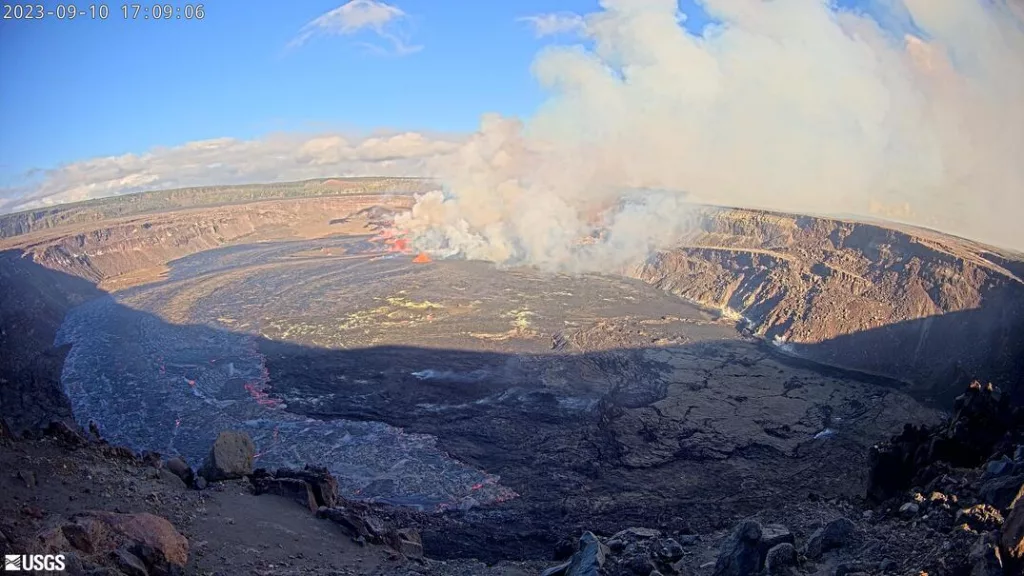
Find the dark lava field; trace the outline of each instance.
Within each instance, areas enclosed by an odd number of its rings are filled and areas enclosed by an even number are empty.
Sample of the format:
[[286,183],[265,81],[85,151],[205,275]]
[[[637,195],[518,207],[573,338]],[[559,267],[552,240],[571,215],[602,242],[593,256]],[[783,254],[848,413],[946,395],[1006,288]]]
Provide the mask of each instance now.
[[828,496],[861,494],[866,448],[909,421],[932,422],[938,413],[897,389],[894,381],[818,365],[744,334],[744,320],[703,309],[649,284],[620,276],[571,276],[464,261],[413,263],[408,255],[385,253],[365,235],[313,240],[253,243],[209,250],[173,261],[166,279],[91,300],[69,311],[57,335],[58,344],[72,344],[61,377],[78,422],[95,422],[109,441],[200,461],[220,429],[246,429],[257,443],[258,467],[325,465],[337,476],[342,495],[435,511],[462,510],[460,525],[424,535],[429,550],[454,556],[498,535],[516,535],[488,548],[494,555],[547,554],[553,538],[582,528],[611,531],[640,523],[682,530],[718,529],[742,514],[768,507],[784,510],[811,492]]

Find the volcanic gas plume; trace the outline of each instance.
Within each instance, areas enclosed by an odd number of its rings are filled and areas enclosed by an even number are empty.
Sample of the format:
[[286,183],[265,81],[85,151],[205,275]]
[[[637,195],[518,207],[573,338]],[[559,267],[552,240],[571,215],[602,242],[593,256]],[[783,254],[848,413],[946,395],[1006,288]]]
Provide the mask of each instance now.
[[493,115],[484,118],[478,131],[455,155],[436,168],[445,190],[424,195],[398,225],[411,231],[416,249],[508,263],[523,262],[554,268],[607,268],[640,258],[686,231],[685,200],[802,212],[876,216],[929,226],[1009,247],[1024,248],[1020,214],[1024,213],[1024,105],[1024,9],[1020,0],[872,0],[868,12],[821,0],[700,0],[713,23],[699,31],[691,31],[675,0],[600,0],[601,10],[587,16],[579,44],[546,48],[535,60],[533,71],[551,97],[526,123]]

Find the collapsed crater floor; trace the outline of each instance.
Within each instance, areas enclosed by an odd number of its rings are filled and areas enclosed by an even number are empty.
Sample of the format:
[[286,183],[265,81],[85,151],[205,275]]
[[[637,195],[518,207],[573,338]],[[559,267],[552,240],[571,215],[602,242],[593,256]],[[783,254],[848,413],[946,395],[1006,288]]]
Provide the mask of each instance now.
[[257,443],[259,466],[326,464],[338,477],[342,494],[438,512],[434,532],[424,526],[428,553],[473,556],[475,543],[488,541],[490,554],[513,557],[549,552],[552,542],[579,529],[612,530],[638,522],[694,531],[730,524],[736,516],[766,507],[782,509],[812,493],[827,496],[861,494],[866,447],[910,421],[930,421],[938,416],[885,381],[806,363],[741,334],[731,322],[636,280],[610,276],[566,276],[457,260],[414,265],[409,256],[382,254],[363,237],[256,244],[202,252],[172,263],[168,279],[87,303],[68,314],[57,341],[73,344],[62,378],[78,420],[96,422],[109,440],[181,456],[198,465],[219,430],[246,429]]

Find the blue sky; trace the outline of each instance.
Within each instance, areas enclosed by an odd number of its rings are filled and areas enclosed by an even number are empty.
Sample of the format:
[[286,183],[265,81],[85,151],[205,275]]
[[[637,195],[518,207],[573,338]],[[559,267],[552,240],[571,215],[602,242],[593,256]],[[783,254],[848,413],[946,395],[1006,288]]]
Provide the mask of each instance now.
[[412,42],[424,48],[410,55],[381,55],[358,44],[376,39],[372,33],[312,38],[296,49],[285,49],[306,23],[341,4],[337,0],[284,3],[222,0],[206,4],[203,21],[125,21],[117,4],[106,21],[0,21],[0,173],[7,180],[25,171],[89,157],[121,154],[196,140],[226,136],[248,138],[275,131],[391,128],[448,131],[471,130],[485,111],[517,115],[528,113],[541,99],[528,67],[540,44],[526,24],[515,19],[532,12],[591,9],[595,3],[577,0],[497,2],[407,0],[396,5],[410,15],[401,26]]
[[96,156],[116,155],[216,137],[250,138],[275,131],[367,130],[383,128],[440,131],[471,131],[485,111],[526,116],[543,97],[530,77],[530,62],[543,43],[519,17],[538,13],[594,11],[596,0],[518,0],[514,2],[467,2],[459,0],[400,0],[392,4],[407,14],[398,27],[410,43],[423,48],[409,55],[381,54],[359,44],[368,40],[389,48],[390,44],[367,31],[349,36],[318,36],[293,49],[286,48],[306,23],[342,4],[336,0],[307,0],[287,3],[220,0],[206,4],[203,21],[126,21],[117,2],[104,22],[79,16],[72,21],[0,21],[0,186],[31,170]]
[[[107,20],[92,20],[87,13],[68,22],[52,18],[29,21],[0,20],[0,212],[142,190],[203,184],[370,174],[422,174],[454,154],[487,113],[527,119],[550,98],[535,81],[530,66],[549,44],[588,44],[581,16],[602,12],[599,0],[530,0],[479,2],[456,0],[305,0],[287,3],[219,0],[205,4],[203,20],[125,19],[119,3],[113,3]],[[888,9],[901,0],[834,0],[841,8],[886,15],[881,20],[894,31],[916,31],[906,11]],[[791,1],[761,5],[759,21],[742,25],[771,28],[771,11],[815,18],[831,0]],[[710,21],[697,0],[680,0],[687,33],[698,36]],[[608,0],[610,5],[650,11],[671,19],[671,0]],[[737,19],[752,5],[715,2]],[[710,41],[699,49],[715,60],[724,57]],[[656,51],[678,47],[670,42],[652,47]],[[754,62],[761,57],[749,49],[745,54]],[[836,28],[819,19],[831,36]]]

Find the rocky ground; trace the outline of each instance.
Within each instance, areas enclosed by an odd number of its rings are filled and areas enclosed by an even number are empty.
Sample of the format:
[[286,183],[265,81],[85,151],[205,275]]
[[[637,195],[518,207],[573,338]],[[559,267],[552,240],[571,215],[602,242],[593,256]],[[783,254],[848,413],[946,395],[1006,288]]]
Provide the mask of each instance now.
[[252,470],[253,443],[242,433],[222,432],[204,463],[195,470],[176,458],[165,461],[153,453],[137,455],[58,424],[34,439],[13,438],[6,432],[0,442],[0,518],[0,554],[62,553],[71,574],[295,574],[582,575],[831,576],[855,575],[1011,576],[1024,570],[1024,416],[993,388],[978,385],[966,390],[950,419],[931,427],[908,426],[903,433],[872,447],[869,496],[831,499],[814,496],[784,512],[765,501],[764,510],[728,529],[703,532],[645,525],[610,533],[586,532],[554,546],[548,559],[487,564],[472,559],[436,560],[425,557],[417,526],[459,522],[458,515],[438,515],[341,499],[334,478],[323,469]]
[[[613,271],[638,279],[541,278],[531,271],[490,272],[479,262],[400,263],[372,292],[342,282],[396,262],[397,255],[351,250],[352,234],[376,233],[411,197],[351,194],[190,209],[176,201],[152,215],[117,206],[14,223],[0,247],[0,412],[17,432],[0,446],[0,543],[5,551],[75,550],[74,571],[101,574],[417,573],[428,574],[681,574],[723,576],[769,572],[802,575],[1020,575],[1022,459],[1019,414],[1007,402],[1024,398],[1024,257],[927,231],[759,211],[710,209],[696,213],[692,234],[634,269]],[[175,428],[180,415],[211,435],[197,444],[201,453],[225,426],[198,410],[180,414],[153,402],[155,391],[191,398],[225,373],[234,381],[202,406],[252,401],[234,425],[286,404],[296,415],[386,432],[356,446],[379,463],[408,467],[418,462],[381,454],[385,436],[399,446],[411,437],[484,475],[488,482],[463,482],[458,506],[421,512],[380,503],[395,481],[348,486],[331,505],[323,487],[336,484],[296,460],[291,470],[218,472],[203,466],[205,487],[174,461],[84,440],[68,428],[37,435],[51,420],[88,421],[66,398],[64,377],[90,355],[87,342],[127,354],[92,358],[98,377],[77,379],[81,391],[116,384],[119,393],[93,397],[99,405],[121,402],[124,430],[138,434]],[[99,318],[124,329],[73,343],[79,354],[53,342],[71,312],[113,291],[129,305]],[[240,360],[211,355],[227,335],[252,341],[240,354],[257,359],[258,387],[239,378]],[[131,351],[165,341],[196,356],[171,364]],[[240,451],[295,447],[271,428]],[[1007,398],[980,386],[955,405],[952,399],[972,377],[1000,384]],[[144,320],[139,312],[147,291],[163,308]],[[314,249],[288,253],[288,242],[324,238]],[[442,475],[404,474],[417,490]],[[956,408],[950,420],[938,425],[934,408]],[[711,308],[686,312],[676,295]],[[174,433],[157,448],[179,454]],[[230,315],[243,304],[257,306],[245,318]],[[832,370],[807,359],[877,375]],[[331,305],[342,315],[302,312]],[[244,324],[263,321],[257,336]],[[428,458],[421,471],[438,474]]]
[[340,522],[316,517],[308,508],[295,502],[293,495],[260,494],[250,476],[212,482],[200,491],[170,471],[174,467],[154,454],[136,455],[129,450],[87,440],[81,435],[60,427],[30,439],[5,437],[0,446],[0,554],[65,553],[69,574],[119,575],[170,574],[203,575],[302,575],[426,573],[444,575],[496,574],[537,574],[543,562],[487,565],[471,560],[440,562],[422,558],[421,550],[407,548],[401,551],[383,542],[374,543],[359,534],[349,520],[360,516],[342,515]]
[[811,502],[782,519],[769,511],[741,522],[726,534],[688,535],[635,527],[603,538],[588,532],[563,550],[567,560],[543,573],[547,576],[595,574],[708,574],[713,576],[778,575],[805,575],[1008,576],[1024,573],[1024,411],[1012,406],[998,389],[974,384],[957,399],[953,416],[932,428],[908,425],[904,433],[873,447],[867,498]]

